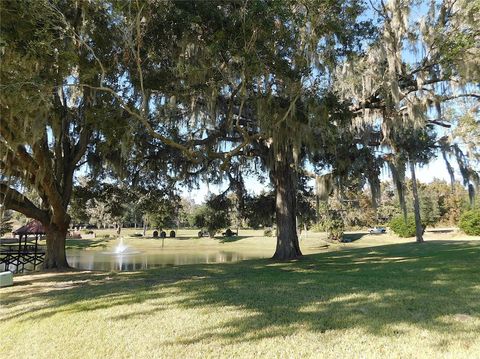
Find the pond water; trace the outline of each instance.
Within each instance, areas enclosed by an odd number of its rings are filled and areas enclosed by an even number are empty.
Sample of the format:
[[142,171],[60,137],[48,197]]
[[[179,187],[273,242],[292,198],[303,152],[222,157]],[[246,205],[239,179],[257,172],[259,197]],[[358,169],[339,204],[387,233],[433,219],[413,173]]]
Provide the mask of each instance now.
[[223,250],[206,249],[202,251],[182,248],[160,251],[136,250],[126,251],[119,253],[112,251],[86,250],[67,250],[67,256],[68,262],[72,267],[85,270],[116,271],[133,271],[166,266],[208,263],[234,262],[247,259],[264,258],[270,257],[273,253],[266,253],[238,250],[233,251]]

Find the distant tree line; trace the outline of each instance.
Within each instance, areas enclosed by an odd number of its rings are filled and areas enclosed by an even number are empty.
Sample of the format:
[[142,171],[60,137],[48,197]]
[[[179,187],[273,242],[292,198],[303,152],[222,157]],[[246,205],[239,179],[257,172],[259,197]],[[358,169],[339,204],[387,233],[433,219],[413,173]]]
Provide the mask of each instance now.
[[[123,188],[109,184],[83,182],[75,187],[70,207],[73,226],[82,226],[93,225],[99,228],[114,227],[120,229],[121,227],[158,229],[175,228],[191,228],[204,229],[213,235],[228,227],[262,229],[275,227],[275,198],[273,192],[263,192],[257,195],[242,193],[242,208],[238,208],[237,194],[229,192],[218,195],[210,195],[203,204],[197,204],[192,200],[161,191],[134,192],[131,188]],[[375,208],[372,202],[369,187],[348,190],[341,193],[332,192],[327,205],[318,202],[314,189],[307,186],[305,190],[297,194],[298,211],[297,220],[297,230],[326,231],[329,219],[327,215],[328,211],[337,211],[345,229],[358,229],[389,224],[393,217],[402,215],[403,211],[398,194],[392,181],[381,182],[381,194]],[[428,227],[443,226],[458,226],[462,213],[471,208],[468,190],[457,181],[454,186],[442,180],[435,180],[429,183],[418,183],[418,190],[422,223]],[[405,200],[407,211],[413,213],[414,200],[411,189],[411,180],[406,180]]]

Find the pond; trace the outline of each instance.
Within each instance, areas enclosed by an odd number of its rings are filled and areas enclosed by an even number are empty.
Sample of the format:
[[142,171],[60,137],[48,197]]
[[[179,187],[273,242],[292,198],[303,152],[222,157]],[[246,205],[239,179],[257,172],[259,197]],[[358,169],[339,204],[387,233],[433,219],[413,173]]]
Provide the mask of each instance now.
[[68,262],[72,267],[85,270],[116,271],[133,271],[166,266],[208,263],[234,262],[242,260],[260,258],[266,258],[271,257],[272,253],[266,253],[234,251],[208,250],[200,252],[184,249],[178,249],[173,252],[170,250],[163,252],[156,252],[150,253],[146,252],[126,253],[117,254],[97,251],[75,250],[67,250],[67,256]]
[[85,270],[114,271],[132,271],[176,265],[182,265],[208,263],[215,263],[234,262],[242,260],[272,257],[273,251],[269,250],[257,250],[253,248],[241,248],[236,247],[223,249],[215,247],[181,246],[171,246],[164,248],[159,248],[158,246],[146,247],[136,247],[129,244],[125,244],[121,241],[114,247],[110,248],[88,249],[67,249],[67,262],[74,268]]

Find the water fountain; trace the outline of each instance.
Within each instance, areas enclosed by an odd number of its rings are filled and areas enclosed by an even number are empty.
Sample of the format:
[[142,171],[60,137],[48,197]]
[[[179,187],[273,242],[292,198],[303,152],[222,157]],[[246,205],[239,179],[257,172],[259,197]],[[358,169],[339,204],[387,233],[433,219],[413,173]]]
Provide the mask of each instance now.
[[[124,244],[124,240],[123,237],[120,237],[120,241],[119,242],[114,249],[113,253],[116,255],[116,263],[118,267],[117,267],[120,271],[124,269],[124,257],[125,255],[129,255],[139,253],[135,251],[134,251],[128,246]],[[128,260],[125,261],[128,262]]]
[[123,237],[120,237],[120,241],[118,245],[115,247],[114,252],[116,254],[121,254],[125,253],[128,247],[123,242]]

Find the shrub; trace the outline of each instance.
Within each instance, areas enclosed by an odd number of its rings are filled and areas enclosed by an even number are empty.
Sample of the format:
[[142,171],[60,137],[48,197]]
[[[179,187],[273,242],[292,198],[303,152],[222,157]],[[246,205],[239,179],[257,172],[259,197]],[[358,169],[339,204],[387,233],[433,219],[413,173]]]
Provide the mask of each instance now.
[[227,198],[224,194],[216,196],[212,196],[206,200],[206,204],[198,208],[195,212],[195,225],[199,228],[206,228],[209,234],[212,239],[220,229],[230,227],[230,215],[229,210],[232,206],[231,200]]
[[224,232],[224,234],[225,236],[230,237],[236,234],[229,228]]
[[135,233],[130,236],[132,237],[143,237],[143,234],[139,233]]
[[[407,215],[407,221],[405,222],[403,216],[397,216],[392,219],[389,226],[392,231],[400,237],[406,238],[410,237],[414,237],[416,234],[415,220],[413,215]],[[425,228],[425,225],[422,226]]]
[[110,235],[109,234],[105,234],[104,237],[105,238],[110,238]]
[[324,228],[327,233],[327,238],[331,241],[342,241],[345,228],[343,218],[342,220],[341,212],[337,210],[328,210],[328,217],[324,220],[323,224]]
[[480,235],[480,209],[474,209],[464,212],[460,218],[459,225],[460,229],[467,235],[478,236]]
[[323,232],[325,231],[324,224],[322,223],[317,223],[312,226],[311,231],[316,232]]
[[272,237],[273,235],[273,229],[271,228],[265,228],[264,231],[264,236],[268,237]]

